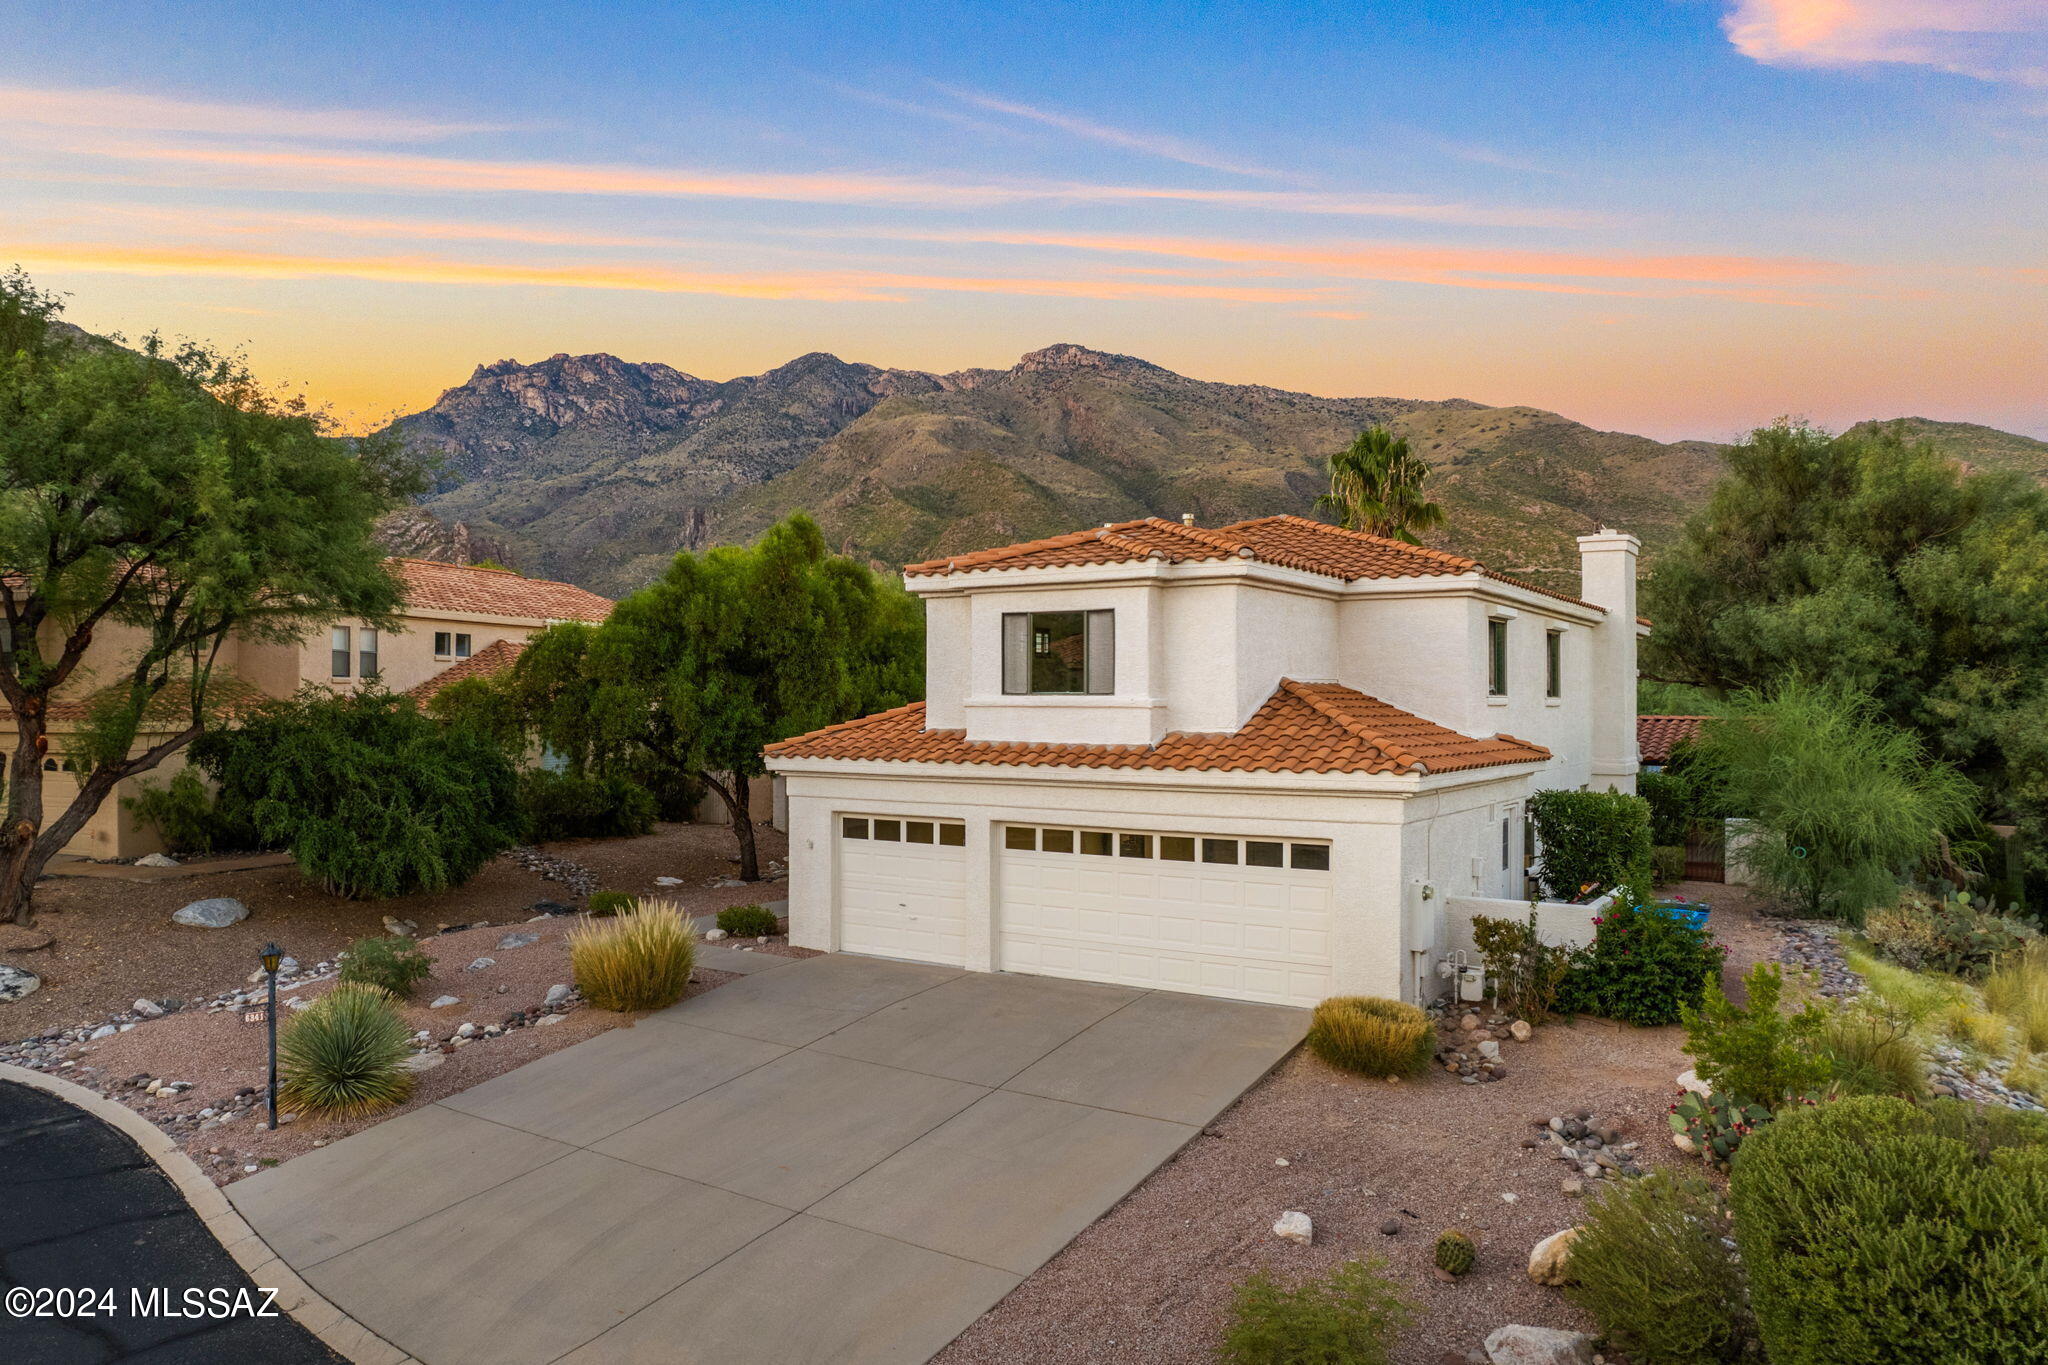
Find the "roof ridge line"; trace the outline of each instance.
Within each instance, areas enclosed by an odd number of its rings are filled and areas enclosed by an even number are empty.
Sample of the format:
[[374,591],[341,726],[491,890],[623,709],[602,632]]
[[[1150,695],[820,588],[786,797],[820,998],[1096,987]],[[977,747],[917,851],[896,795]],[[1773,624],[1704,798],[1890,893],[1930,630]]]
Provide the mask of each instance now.
[[[1389,757],[1411,769],[1427,773],[1429,769],[1424,761],[1380,732],[1370,728],[1330,706],[1304,684],[1288,678],[1282,678],[1280,687],[1347,732],[1378,749]],[[1386,705],[1375,698],[1351,688],[1343,689],[1377,704]],[[1342,683],[1327,685],[1343,687]]]

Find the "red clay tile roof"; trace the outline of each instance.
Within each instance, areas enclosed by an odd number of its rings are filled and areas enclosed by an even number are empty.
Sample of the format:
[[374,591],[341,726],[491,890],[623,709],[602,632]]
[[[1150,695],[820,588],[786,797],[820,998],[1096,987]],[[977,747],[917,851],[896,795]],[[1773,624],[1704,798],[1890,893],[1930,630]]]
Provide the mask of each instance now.
[[[146,703],[141,726],[146,734],[182,729],[190,715],[190,685],[180,678],[167,684]],[[206,700],[209,710],[217,714],[233,714],[271,699],[256,686],[224,667],[216,667],[207,684]],[[87,695],[54,698],[46,708],[50,724],[73,726],[89,719],[102,699],[118,699],[126,693],[126,683],[110,685]],[[0,723],[12,724],[13,711],[0,701]]]
[[1639,715],[1637,722],[1637,737],[1640,760],[1645,763],[1664,763],[1669,761],[1674,746],[1680,742],[1696,738],[1703,723],[1712,717],[1693,715]]
[[1438,773],[1547,759],[1548,749],[1504,735],[1482,740],[1462,735],[1338,684],[1285,681],[1237,733],[1174,732],[1150,746],[967,741],[962,730],[927,730],[923,702],[832,726],[768,746],[769,757],[1157,770],[1381,773]]
[[468,679],[494,676],[507,671],[526,649],[526,641],[500,639],[468,658],[458,662],[407,691],[407,695],[423,708],[443,690],[453,684]]
[[614,604],[608,599],[567,583],[527,578],[512,571],[451,564],[421,559],[394,557],[390,562],[401,580],[406,611],[418,614],[440,610],[550,621],[559,620],[602,622]]
[[1059,567],[1156,559],[1172,563],[1240,558],[1330,576],[1347,582],[1359,579],[1449,575],[1475,573],[1562,600],[1590,606],[1579,599],[1489,569],[1472,558],[1374,536],[1291,515],[1278,515],[1204,529],[1154,517],[907,565],[906,576],[924,576],[987,569]]

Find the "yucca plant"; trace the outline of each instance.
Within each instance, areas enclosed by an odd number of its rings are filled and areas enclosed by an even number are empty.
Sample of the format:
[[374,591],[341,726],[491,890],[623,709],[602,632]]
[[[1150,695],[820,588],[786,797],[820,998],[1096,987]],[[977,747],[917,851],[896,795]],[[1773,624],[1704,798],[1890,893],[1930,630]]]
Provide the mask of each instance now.
[[694,924],[671,902],[641,899],[609,921],[584,923],[571,930],[568,938],[573,976],[585,999],[596,1007],[623,1012],[659,1009],[674,1003],[685,991],[693,968],[696,939]]
[[1416,1006],[1383,998],[1354,996],[1325,999],[1314,1010],[1306,1041],[1310,1049],[1329,1064],[1375,1076],[1410,1075],[1428,1068],[1435,1050],[1436,1034],[1430,1018]]
[[410,1052],[410,1034],[383,988],[364,983],[342,983],[287,1023],[279,1041],[280,1103],[308,1112],[339,1117],[364,1115],[397,1104],[410,1094],[415,1076],[402,1065]]

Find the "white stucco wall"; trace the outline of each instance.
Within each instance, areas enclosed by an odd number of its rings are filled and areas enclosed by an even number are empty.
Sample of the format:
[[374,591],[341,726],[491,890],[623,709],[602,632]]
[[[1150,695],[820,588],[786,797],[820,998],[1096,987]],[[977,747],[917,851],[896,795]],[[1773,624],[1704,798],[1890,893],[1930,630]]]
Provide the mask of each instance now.
[[[1452,896],[1445,899],[1443,947],[1446,953],[1462,949],[1476,965],[1480,960],[1472,935],[1472,919],[1477,916],[1499,919],[1526,920],[1531,908],[1530,901]],[[1541,900],[1535,903],[1539,939],[1550,946],[1581,947],[1591,944],[1595,931],[1593,920],[1604,913],[1613,901],[1611,893],[1581,905]]]

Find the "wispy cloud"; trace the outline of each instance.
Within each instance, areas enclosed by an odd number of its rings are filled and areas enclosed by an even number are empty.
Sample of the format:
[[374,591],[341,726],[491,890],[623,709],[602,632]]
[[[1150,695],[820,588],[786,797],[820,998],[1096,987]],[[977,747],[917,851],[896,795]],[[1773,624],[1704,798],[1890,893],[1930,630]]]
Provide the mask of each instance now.
[[1179,138],[1124,129],[1101,122],[957,86],[934,82],[934,87],[955,100],[980,109],[1049,126],[1079,138],[1193,166],[1244,176],[1281,180],[1296,178],[1264,167],[1229,158]]
[[426,142],[471,133],[508,130],[514,124],[439,120],[388,112],[341,109],[321,110],[189,99],[118,89],[65,89],[0,83],[0,122],[76,129],[139,130],[360,142]]
[[[347,187],[436,192],[516,192],[572,195],[731,199],[972,209],[1047,202],[1139,205],[1169,203],[1306,215],[1383,218],[1479,226],[1567,228],[1591,227],[1608,221],[1599,214],[1569,209],[1528,209],[1436,200],[1404,195],[1026,180],[978,180],[838,171],[775,173],[670,169],[578,163],[510,161],[280,146],[235,146],[114,137],[69,143],[63,151],[127,162],[180,167],[180,183],[189,183],[194,169],[208,169],[227,182],[291,188]],[[74,164],[66,174],[81,178]]]
[[1988,81],[2048,87],[2048,5],[2039,0],[1733,0],[1722,24],[1734,46],[1745,55],[1769,65],[1843,67],[1880,63],[1924,66]]
[[200,247],[164,247],[117,244],[11,244],[8,256],[33,267],[156,276],[189,275],[259,279],[343,278],[409,284],[571,288],[772,299],[839,301],[899,301],[912,292],[975,293],[1110,300],[1189,299],[1234,303],[1304,303],[1329,296],[1326,289],[1167,284],[1114,280],[1042,278],[862,271],[724,272],[683,270],[654,262],[552,266],[414,256],[328,256]]

